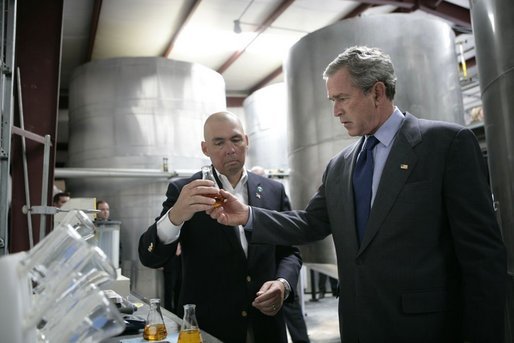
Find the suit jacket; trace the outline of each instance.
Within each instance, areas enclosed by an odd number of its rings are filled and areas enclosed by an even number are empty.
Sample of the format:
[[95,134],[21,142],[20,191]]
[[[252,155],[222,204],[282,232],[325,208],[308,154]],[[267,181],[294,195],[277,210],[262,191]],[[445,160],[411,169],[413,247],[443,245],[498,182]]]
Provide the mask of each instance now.
[[[196,314],[200,328],[225,342],[245,342],[249,323],[253,330],[256,342],[287,342],[284,319],[281,311],[274,317],[266,316],[256,309],[251,304],[263,283],[281,277],[287,280],[294,291],[302,263],[298,249],[294,247],[252,243],[249,236],[248,257],[244,254],[236,228],[219,224],[203,212],[199,212],[183,225],[179,239],[182,249],[182,282],[179,309],[184,304],[192,303],[197,305]],[[249,172],[247,182],[249,203],[254,206],[280,211],[290,209],[290,204],[282,184]],[[143,265],[154,268],[161,267],[174,255],[178,241],[168,245],[162,244],[157,235],[155,222],[140,238],[139,247],[139,256]],[[169,184],[161,216],[175,203],[183,186],[195,179],[201,178],[201,173],[197,173],[189,179],[175,181]],[[293,299],[293,292],[288,299]]]
[[472,132],[458,125],[418,119],[407,113],[390,152],[383,171],[362,243],[358,244],[354,215],[352,176],[357,155],[362,140],[346,148],[329,162],[324,173],[321,186],[304,211],[298,211],[282,214],[253,209],[253,241],[298,244],[314,241],[332,234],[336,248],[340,287],[339,312],[341,336],[344,343],[377,343],[381,342],[408,343],[503,342],[506,277],[506,255],[492,205],[492,199],[487,181],[485,164],[478,144]]

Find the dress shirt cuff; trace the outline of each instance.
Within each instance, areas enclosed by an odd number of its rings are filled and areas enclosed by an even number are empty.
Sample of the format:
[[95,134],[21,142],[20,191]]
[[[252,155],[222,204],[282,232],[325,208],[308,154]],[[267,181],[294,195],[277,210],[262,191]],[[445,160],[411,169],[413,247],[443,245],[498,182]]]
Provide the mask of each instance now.
[[285,289],[284,296],[284,300],[286,300],[288,298],[291,291],[291,287],[289,283],[286,279],[282,278],[277,278],[277,281],[279,281],[284,285]]
[[248,220],[246,224],[244,225],[243,226],[244,229],[247,230],[251,231],[253,228],[253,210],[251,206],[248,206],[249,210]]
[[183,224],[177,226],[172,223],[169,218],[169,209],[168,212],[159,219],[156,224],[157,228],[157,234],[160,240],[164,244],[169,244],[175,242],[179,237],[181,228]]

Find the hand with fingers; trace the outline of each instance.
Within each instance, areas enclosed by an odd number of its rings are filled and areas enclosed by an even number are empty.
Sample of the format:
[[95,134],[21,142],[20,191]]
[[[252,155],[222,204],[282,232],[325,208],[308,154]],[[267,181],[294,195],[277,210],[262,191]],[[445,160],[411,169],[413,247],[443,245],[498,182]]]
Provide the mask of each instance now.
[[215,201],[213,198],[206,196],[208,195],[219,194],[219,189],[213,185],[213,182],[208,180],[194,180],[183,187],[176,202],[170,210],[168,214],[170,221],[175,225],[180,225],[191,218],[196,212],[205,211],[211,208]]
[[285,289],[283,283],[277,280],[274,280],[265,282],[257,293],[257,296],[252,303],[252,305],[259,310],[264,314],[269,316],[273,316],[277,314],[280,310],[283,304],[284,299]]
[[221,207],[214,208],[210,208],[205,212],[221,224],[231,226],[241,225],[245,225],[248,221],[249,217],[249,206],[243,203],[237,198],[229,192],[227,192],[221,188],[220,193],[225,199]]

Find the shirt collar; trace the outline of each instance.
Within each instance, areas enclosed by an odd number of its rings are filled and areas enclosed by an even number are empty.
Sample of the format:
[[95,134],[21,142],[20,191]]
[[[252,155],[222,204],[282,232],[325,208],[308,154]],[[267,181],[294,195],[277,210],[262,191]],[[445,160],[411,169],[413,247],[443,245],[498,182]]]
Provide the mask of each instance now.
[[241,186],[241,187],[246,185],[247,183],[248,178],[248,174],[245,168],[243,168],[242,175],[239,181],[234,188],[231,184],[230,182],[226,176],[222,174],[216,169],[215,170],[221,183],[222,183],[223,189],[227,190],[231,190],[236,189]]
[[378,139],[380,143],[384,144],[386,147],[390,145],[394,139],[402,124],[405,117],[398,108],[396,105],[394,110],[390,117],[385,121],[375,133],[374,136]]

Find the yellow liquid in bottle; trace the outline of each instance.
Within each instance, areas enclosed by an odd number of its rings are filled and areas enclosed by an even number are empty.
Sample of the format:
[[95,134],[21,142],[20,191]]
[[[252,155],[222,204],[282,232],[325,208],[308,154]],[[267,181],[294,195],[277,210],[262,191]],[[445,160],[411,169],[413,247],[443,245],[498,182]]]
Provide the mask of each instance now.
[[202,337],[199,329],[194,329],[192,330],[182,330],[179,332],[178,343],[203,343]]
[[157,341],[165,339],[167,336],[167,332],[166,328],[164,324],[153,324],[151,325],[146,325],[144,329],[144,333],[143,336],[145,340],[152,341]]

